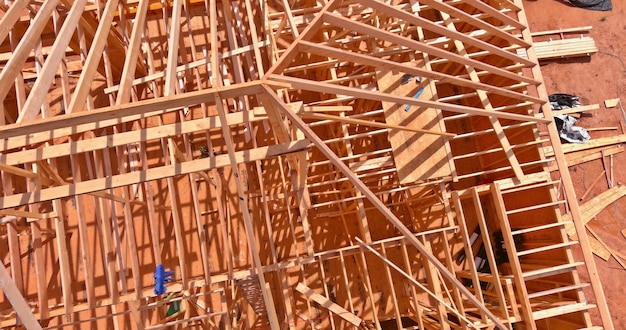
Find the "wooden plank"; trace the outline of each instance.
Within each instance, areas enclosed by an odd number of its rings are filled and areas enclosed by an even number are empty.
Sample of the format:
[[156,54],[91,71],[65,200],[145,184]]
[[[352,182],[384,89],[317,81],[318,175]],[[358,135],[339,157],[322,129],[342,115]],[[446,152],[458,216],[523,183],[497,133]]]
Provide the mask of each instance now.
[[[589,246],[592,252],[597,256],[606,261],[611,257],[611,253],[596,237],[592,236],[588,236],[589,244]],[[587,225],[587,229],[589,228]]]
[[363,320],[358,317],[352,313],[346,310],[342,307],[331,301],[327,298],[321,295],[314,292],[313,290],[299,282],[295,289],[299,292],[303,294],[309,299],[317,303],[348,322],[358,328],[363,321]]
[[494,252],[494,247],[491,242],[491,233],[489,229],[490,225],[487,222],[478,191],[475,187],[471,190],[472,196],[472,200],[480,229],[480,234],[482,238],[483,245],[485,250],[493,279],[492,283],[495,287],[495,290],[500,301],[498,304],[502,313],[502,318],[509,320],[509,315],[500,277],[498,270],[498,266]]
[[566,28],[562,29],[552,30],[533,32],[529,34],[532,36],[539,36],[553,34],[571,33],[574,32],[580,33],[581,32],[587,32],[591,31],[593,27],[591,26],[583,26],[585,27]]
[[[555,40],[534,42],[535,49],[537,58],[541,60],[571,57],[578,56],[588,56],[598,51],[594,40],[590,37],[581,37],[577,38],[571,38],[559,40]],[[524,52],[518,52],[519,56],[524,56]]]
[[599,104],[591,104],[593,105],[589,105],[560,110],[553,110],[552,112],[553,116],[560,115],[577,113],[589,111],[596,110],[600,108]]
[[75,113],[81,111],[85,105],[88,95],[91,90],[92,82],[98,69],[108,37],[119,0],[112,0],[107,2],[104,10],[99,19],[97,29],[94,35],[93,41],[83,67],[82,71],[67,109],[65,113]]
[[600,180],[605,175],[606,171],[602,171],[594,180],[579,199],[579,201],[580,201],[584,200],[591,191]]
[[42,33],[58,3],[58,0],[50,0],[43,3],[39,8],[35,17],[24,34],[22,35],[16,48],[12,51],[11,56],[0,73],[0,81],[5,82],[0,85],[0,100],[4,100],[9,92],[13,85],[7,82],[15,80],[21,72],[24,64],[37,44],[40,42]]
[[[385,120],[389,126],[416,129],[411,131],[400,130],[389,132],[389,140],[391,144],[400,182],[405,184],[437,177],[443,177],[450,176],[452,171],[449,163],[448,154],[445,148],[445,140],[435,135],[450,136],[455,135],[443,132],[437,123],[442,119],[441,112],[435,108],[415,108],[405,112],[405,105],[391,102],[383,101],[382,105],[384,110]],[[417,84],[413,81],[417,78],[412,78],[409,83],[402,84],[403,72],[377,71],[377,79],[378,91],[401,96],[412,96],[422,89],[420,100],[433,100],[433,85],[430,80]],[[414,132],[421,133],[429,134],[414,134]]]
[[66,218],[63,211],[63,207],[60,199],[58,199],[53,201],[53,209],[60,214],[55,220],[55,225],[57,252],[59,268],[59,272],[61,276],[61,287],[63,294],[63,303],[65,310],[65,315],[68,320],[71,320],[71,315],[73,312],[73,298],[71,286],[72,286],[72,280],[70,272],[71,270],[69,256],[69,252],[67,248],[67,244],[65,224]]
[[608,99],[604,101],[605,107],[607,108],[611,108],[615,107],[619,104],[620,98],[616,98],[614,99]]
[[[272,301],[271,292],[266,285],[267,283],[262,269],[262,265],[258,251],[249,206],[245,194],[244,183],[238,167],[238,162],[232,137],[229,125],[222,125],[222,132],[227,148],[228,153],[227,157],[232,170],[239,201],[239,207],[242,213],[246,235],[253,261],[255,271],[261,286],[261,291],[267,312],[270,327],[274,328],[279,327],[278,317],[276,313],[276,309]],[[217,26],[215,0],[211,0],[211,28],[213,41],[212,46],[212,58],[217,59],[217,45],[216,41],[217,37]],[[223,102],[218,94],[216,97],[216,105],[220,119],[223,123],[227,123],[226,112],[223,106]]]
[[[619,135],[608,137],[595,139],[584,143],[578,144],[567,144],[563,145],[558,149],[561,149],[564,154],[601,147],[610,146],[610,145],[619,144],[626,142],[626,134],[621,134],[623,135]],[[548,157],[554,156],[554,151],[549,148],[544,148],[544,152],[547,158]]]
[[[582,224],[586,224],[608,206],[626,195],[626,185],[618,185],[605,191],[580,206],[580,215]],[[576,237],[577,231],[574,225],[570,222],[572,218],[571,214],[566,214],[562,216],[562,220],[567,222],[565,226],[567,234],[574,239],[578,239]]]
[[39,330],[43,328],[41,326],[31,311],[25,299],[18,289],[15,283],[9,274],[3,263],[0,262],[0,288],[13,307],[21,321],[28,330]]
[[116,101],[116,104],[120,104],[127,103],[130,99],[131,92],[137,61],[139,57],[139,53],[143,31],[145,31],[146,18],[149,0],[140,0],[138,5],[136,11],[126,57],[122,71],[122,75],[120,79],[119,90]]
[[5,12],[0,21],[0,44],[2,44],[7,36],[14,26],[16,22],[20,19],[22,12],[30,2],[29,0],[15,0]]
[[[547,125],[548,133],[553,145],[556,162],[561,175],[566,198],[570,207],[573,221],[577,232],[584,232],[584,227],[580,218],[580,211],[572,181],[567,165],[563,155],[563,149],[560,142],[560,138],[555,125]],[[592,254],[587,248],[588,244],[587,235],[581,235],[580,241],[581,245],[581,251],[587,268],[598,309],[603,325],[607,328],[613,328],[613,322],[608,307],[607,301],[598,275],[598,271]],[[545,84],[541,84],[537,86],[538,96],[547,99],[548,93]],[[541,109],[549,119],[553,116],[549,104],[544,104]],[[528,22],[523,10],[518,13],[518,20],[527,27]],[[529,60],[538,61],[534,48],[530,47],[528,50]],[[528,41],[533,41],[528,28],[527,28],[521,31],[524,39]],[[539,66],[535,66],[531,70],[533,76],[541,78],[542,74]],[[513,0],[517,6],[522,6],[522,0]]]
[[[601,149],[600,148],[587,150],[566,154],[565,156],[568,166],[569,167],[581,164],[602,158],[602,154],[611,156],[615,154],[623,152],[624,148],[620,145],[615,146]],[[549,167],[549,171],[553,171],[557,169],[556,163]]]
[[[482,293],[482,289],[480,283],[479,275],[474,259],[475,259],[468,228],[459,194],[457,191],[453,191],[451,196],[456,214],[457,221],[460,231],[461,238],[463,243],[463,249],[470,271],[470,278],[472,281],[472,285],[476,294],[477,300],[484,304],[484,297]],[[481,315],[482,320],[485,321],[487,316]]]
[[[396,325],[398,329],[403,329],[402,321],[402,317],[398,306],[398,302],[397,295],[395,291],[397,286],[394,283],[389,265],[386,261],[384,264],[385,273],[389,287],[389,291],[391,298],[395,315],[395,319]],[[390,262],[388,258],[386,253],[385,244],[381,244],[381,253],[383,260],[386,260]],[[438,305],[441,310],[445,310],[442,306]],[[446,321],[442,318],[441,321],[443,323]],[[440,313],[440,316],[446,314],[444,313]],[[440,295],[440,292],[434,291],[437,293]],[[441,289],[438,286],[437,289]]]
[[522,319],[525,325],[530,329],[538,329],[534,319],[533,312],[531,307],[520,261],[517,255],[517,251],[509,221],[506,213],[506,209],[498,184],[491,184],[491,196],[495,205],[497,219],[500,224],[507,253],[513,274],[513,278],[518,294],[518,299],[520,300],[522,312]]

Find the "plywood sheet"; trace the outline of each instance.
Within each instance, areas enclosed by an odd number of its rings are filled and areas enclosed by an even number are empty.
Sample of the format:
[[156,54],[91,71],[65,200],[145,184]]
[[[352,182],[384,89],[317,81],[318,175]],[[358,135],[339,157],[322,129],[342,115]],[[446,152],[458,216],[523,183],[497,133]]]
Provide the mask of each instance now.
[[[395,130],[388,133],[399,177],[403,185],[426,179],[450,176],[452,171],[449,162],[448,154],[445,147],[445,141],[442,136]],[[407,105],[388,102],[382,102],[386,123],[392,125],[399,125],[442,132],[442,126],[439,122],[442,118],[440,111],[436,109],[413,106],[407,111],[405,111]],[[425,100],[432,100],[434,85],[426,78],[420,83],[416,83],[416,78],[405,84],[402,84],[403,72],[385,71],[378,71],[377,76],[377,82],[379,91],[397,95],[413,97],[421,87],[425,88],[418,99]]]

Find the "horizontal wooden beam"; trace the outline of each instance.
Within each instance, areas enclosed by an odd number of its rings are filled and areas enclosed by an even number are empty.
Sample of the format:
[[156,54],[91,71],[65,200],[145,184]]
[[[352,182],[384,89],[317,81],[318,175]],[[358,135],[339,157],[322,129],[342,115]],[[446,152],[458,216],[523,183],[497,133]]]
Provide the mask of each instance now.
[[[0,209],[8,208],[78,195],[150,181],[228,166],[230,163],[228,155],[219,155],[214,157],[205,158],[138,171],[101,178],[48,188],[20,194],[6,196],[0,199]],[[251,162],[286,154],[308,150],[310,143],[307,139],[298,141],[235,152],[235,158],[238,163]]]
[[[222,124],[218,116],[211,116],[209,117],[152,127],[75,141],[71,141],[60,144],[44,146],[32,149],[27,149],[5,154],[0,154],[0,170],[6,170],[7,172],[16,171],[23,176],[36,177],[36,173],[26,171],[16,167],[8,167],[6,166],[22,164],[80,153],[86,152],[119,146],[137,142],[144,142],[156,139],[172,137],[199,131],[220,128]],[[229,126],[251,122],[260,121],[266,119],[253,116],[251,112],[237,112],[227,114],[227,118]]]
[[[202,103],[214,103],[214,94],[219,93],[222,98],[230,98],[261,93],[261,81],[253,81],[244,83],[163,97],[135,102],[129,104],[110,106],[86,112],[81,112],[61,115],[26,123],[5,125],[0,127],[0,150],[4,151],[50,140],[61,137],[106,127],[175,111],[183,107],[196,105]],[[275,82],[262,82],[274,87],[288,87],[289,85],[282,84]]]

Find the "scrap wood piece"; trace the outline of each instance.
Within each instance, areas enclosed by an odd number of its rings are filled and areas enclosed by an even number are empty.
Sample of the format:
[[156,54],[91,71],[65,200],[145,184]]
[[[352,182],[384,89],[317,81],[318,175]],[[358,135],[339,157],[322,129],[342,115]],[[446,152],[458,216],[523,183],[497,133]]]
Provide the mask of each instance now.
[[303,294],[309,299],[317,303],[331,312],[342,318],[346,321],[352,324],[358,328],[363,321],[363,320],[344,308],[328,299],[322,295],[316,293],[311,289],[302,283],[298,283],[296,287],[297,291]]
[[585,198],[591,191],[600,180],[606,173],[606,170],[604,170],[596,177],[592,183],[583,194],[579,199],[579,201],[581,201],[585,199]]
[[[581,219],[584,225],[587,223],[609,205],[626,195],[626,185],[618,185],[610,189],[609,189],[580,206]],[[573,239],[577,239],[576,232],[574,225],[571,221],[572,219],[570,214],[566,214],[562,216],[562,220],[570,222],[565,225],[565,229],[568,235]]]
[[582,112],[596,110],[600,108],[599,104],[591,104],[593,105],[589,105],[560,110],[552,110],[553,117],[554,116],[566,114],[580,113]]
[[591,31],[593,27],[591,26],[585,26],[581,27],[567,28],[562,29],[552,30],[533,32],[531,32],[531,36],[533,37],[547,35],[553,34],[574,33],[578,33],[587,32]]
[[574,153],[567,154],[566,158],[569,167],[581,164],[589,161],[596,160],[602,158],[602,155],[609,156],[625,151],[621,145],[617,145],[597,150],[596,149],[586,150]]
[[612,108],[617,106],[620,101],[620,98],[616,98],[614,99],[608,99],[604,101],[605,107],[608,108]]
[[[620,145],[619,145],[598,149],[585,150],[573,153],[566,154],[565,156],[567,163],[568,167],[570,167],[588,162],[594,160],[601,159],[603,155],[612,157],[613,155],[624,151],[624,148]],[[554,171],[558,169],[556,164],[551,164],[548,169],[550,171]]]
[[[562,150],[564,154],[565,154],[602,147],[618,144],[626,142],[626,134],[619,135],[608,137],[595,139],[584,143],[576,144],[562,144]],[[553,148],[549,147],[544,147],[544,152],[546,157],[550,157],[554,156]]]
[[616,130],[619,128],[616,126],[612,126],[610,127],[598,127],[586,128],[587,131],[595,131],[612,130]]
[[[618,263],[624,268],[626,268],[626,264],[621,260],[622,254],[616,251],[607,245],[591,227],[592,226],[586,226],[586,228],[592,235],[592,237],[596,237],[595,238],[602,248],[608,252],[609,257],[613,256]],[[608,257],[607,259],[604,260],[608,260]]]
[[[611,253],[600,239],[592,233],[592,235],[588,235],[588,239],[589,245],[590,248],[593,253],[594,254],[606,261],[611,257],[612,253]],[[585,227],[589,230],[591,228],[588,226]]]

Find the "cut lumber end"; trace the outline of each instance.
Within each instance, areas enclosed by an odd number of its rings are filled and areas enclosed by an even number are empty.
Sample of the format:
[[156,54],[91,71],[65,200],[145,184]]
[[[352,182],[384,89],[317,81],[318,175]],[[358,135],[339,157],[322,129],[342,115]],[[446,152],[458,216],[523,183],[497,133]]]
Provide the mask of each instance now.
[[614,99],[608,99],[604,101],[605,107],[608,108],[612,108],[617,106],[620,100],[620,98],[616,98]]

